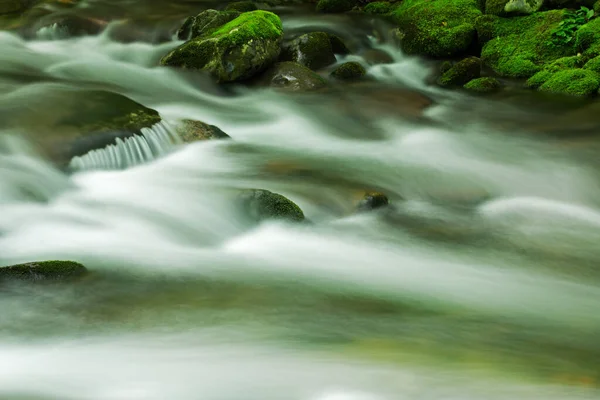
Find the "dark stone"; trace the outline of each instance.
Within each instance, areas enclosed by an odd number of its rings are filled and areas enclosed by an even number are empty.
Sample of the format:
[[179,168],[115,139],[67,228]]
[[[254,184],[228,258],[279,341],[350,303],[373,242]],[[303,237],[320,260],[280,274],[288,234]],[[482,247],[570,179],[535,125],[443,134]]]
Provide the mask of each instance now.
[[357,212],[364,212],[373,210],[385,207],[389,205],[389,201],[386,195],[382,193],[378,192],[368,192],[363,198],[357,205]]
[[41,262],[34,262],[4,267],[0,267],[0,282],[7,281],[25,281],[29,282],[44,281],[65,281],[81,277],[88,272],[84,266],[76,262],[68,261],[43,261]]
[[324,32],[314,32],[300,36],[285,47],[282,54],[283,61],[293,61],[301,64],[313,70],[317,70],[332,64],[336,62],[329,35]]
[[273,66],[264,73],[257,82],[261,85],[292,91],[306,91],[324,88],[327,84],[326,80],[313,71],[302,65],[294,62],[281,62]]

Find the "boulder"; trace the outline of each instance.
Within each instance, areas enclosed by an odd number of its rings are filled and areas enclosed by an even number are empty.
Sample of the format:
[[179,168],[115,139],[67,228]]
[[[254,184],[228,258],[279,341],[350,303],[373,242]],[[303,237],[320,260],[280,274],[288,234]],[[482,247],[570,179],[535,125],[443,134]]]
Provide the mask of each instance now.
[[330,36],[324,32],[315,32],[306,34],[300,36],[284,47],[281,59],[287,61],[293,61],[303,65],[313,70],[317,70],[332,64],[336,62],[336,60],[331,43]]
[[502,88],[502,84],[498,79],[490,77],[480,77],[482,78],[477,78],[470,81],[464,85],[464,89],[468,90],[472,92],[481,93],[490,93],[495,92]]
[[260,77],[258,82],[260,85],[267,86],[288,91],[309,91],[324,88],[327,84],[326,80],[313,71],[302,65],[294,62],[282,62],[276,64],[270,68]]
[[265,190],[257,189],[250,189],[242,192],[239,197],[240,205],[243,211],[252,221],[257,222],[268,220],[285,220],[295,222],[299,222],[305,219],[303,212],[296,204],[282,195]]
[[481,60],[476,57],[468,57],[455,64],[444,72],[439,79],[439,83],[443,86],[465,85],[467,82],[480,77],[481,71]]
[[476,40],[475,20],[481,15],[479,0],[405,0],[392,12],[392,18],[398,26],[398,39],[403,50],[407,53],[435,57],[449,57],[465,53]]
[[183,120],[177,127],[177,132],[182,141],[188,143],[197,141],[229,138],[231,137],[216,126],[199,121],[191,120]]
[[595,72],[584,69],[568,69],[566,70],[557,72],[553,74],[540,86],[538,90],[556,94],[561,94],[581,97],[595,95],[600,87],[600,76]]
[[177,35],[180,40],[187,40],[196,38],[213,32],[217,29],[240,16],[240,12],[236,11],[219,11],[210,9],[202,12],[195,16],[187,18],[181,27],[178,31]]
[[172,51],[161,60],[161,65],[175,67],[205,71],[211,74],[217,82],[231,82],[245,80],[261,72],[276,61],[280,52],[280,46],[283,35],[282,25],[279,17],[272,13],[264,11],[254,11],[245,13],[217,29],[204,30],[201,35],[190,40]]
[[388,206],[389,205],[389,201],[388,197],[384,194],[379,192],[367,192],[364,196],[359,202],[356,208],[358,212],[363,212],[370,211]]
[[39,262],[34,262],[4,267],[0,267],[0,282],[13,281],[25,281],[29,282],[46,281],[64,281],[78,278],[84,276],[88,271],[84,266],[76,262],[70,261],[43,261]]
[[347,81],[357,80],[363,78],[366,74],[366,70],[360,63],[356,62],[346,62],[338,67],[333,71],[332,71],[330,76],[336,80]]

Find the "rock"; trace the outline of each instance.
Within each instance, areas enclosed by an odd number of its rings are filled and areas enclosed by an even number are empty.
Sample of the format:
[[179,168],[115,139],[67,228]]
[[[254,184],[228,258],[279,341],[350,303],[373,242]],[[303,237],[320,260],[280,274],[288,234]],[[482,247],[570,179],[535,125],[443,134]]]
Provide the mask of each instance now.
[[258,9],[255,3],[251,1],[242,1],[238,2],[230,3],[225,9],[225,11],[229,11],[246,12],[254,11]]
[[282,62],[276,64],[267,70],[259,79],[259,84],[289,91],[306,91],[324,88],[327,84],[326,80],[313,71],[302,65],[294,62]]
[[366,70],[360,63],[356,62],[346,62],[338,67],[331,73],[331,77],[338,80],[348,81],[362,79],[366,74]]
[[214,125],[210,125],[200,121],[190,120],[184,120],[177,128],[177,132],[182,140],[187,143],[204,140],[221,139],[230,138],[230,136]]
[[85,36],[92,35],[97,35],[103,31],[107,25],[107,22],[93,18],[89,18],[82,16],[71,14],[60,14],[58,15],[53,14],[41,19],[35,26],[36,31],[42,33],[44,29],[50,31],[48,35],[52,38],[57,37],[64,38]]
[[479,7],[479,0],[405,0],[392,12],[392,18],[399,27],[399,38],[402,49],[409,54],[416,54],[434,57],[449,57],[465,53],[475,41],[476,37],[475,21],[481,14]]
[[538,72],[526,81],[526,87],[533,89],[539,88],[557,72],[569,69],[578,68],[582,66],[582,58],[577,56],[572,56],[570,57],[563,57],[543,66],[541,71]]
[[196,38],[213,32],[217,29],[240,16],[240,13],[236,11],[219,11],[210,9],[202,12],[195,16],[187,18],[184,23],[178,31],[177,35],[180,40],[187,40]]
[[392,9],[392,7],[390,3],[382,1],[377,1],[368,4],[364,7],[363,11],[368,14],[379,15],[384,15],[389,13]]
[[293,61],[301,64],[313,70],[319,69],[335,63],[336,59],[332,48],[329,35],[323,32],[314,32],[302,35],[294,40],[284,48],[282,55],[282,60],[287,61]]
[[600,18],[595,18],[584,25],[577,30],[575,41],[575,46],[578,52],[582,53],[585,58],[590,59],[600,55]]
[[357,212],[364,212],[373,210],[388,206],[389,205],[389,201],[386,195],[382,193],[378,192],[369,192],[365,194],[365,195],[358,204],[357,207]]
[[564,11],[554,11],[538,12],[528,16],[512,18],[502,18],[486,16],[476,22],[480,40],[487,41],[482,48],[481,57],[484,64],[492,69],[501,76],[517,78],[526,78],[530,77],[542,69],[543,65],[563,57],[575,55],[575,48],[571,45],[553,44],[552,39],[552,31],[558,27],[564,16]]
[[332,50],[334,54],[340,54],[345,55],[350,54],[350,50],[348,49],[346,45],[340,37],[336,35],[332,34],[328,34]]
[[544,3],[544,0],[486,0],[485,5],[485,13],[488,14],[501,16],[518,15],[524,15],[531,14],[539,10]]
[[328,13],[341,13],[346,12],[351,10],[358,5],[358,0],[319,0],[315,9],[319,12]]
[[305,219],[303,212],[295,203],[283,196],[266,190],[253,189],[242,191],[239,198],[240,204],[245,214],[251,219],[256,222],[274,219],[289,220],[287,221],[299,222]]
[[584,64],[583,68],[585,69],[593,71],[600,74],[600,56],[596,56]]
[[476,57],[468,57],[458,62],[441,75],[439,82],[442,86],[463,85],[472,80],[480,77],[481,69],[481,60]]
[[70,261],[42,261],[4,267],[0,267],[0,282],[9,281],[26,281],[30,282],[43,281],[63,281],[75,279],[85,275],[88,271],[84,266],[76,262]]
[[283,35],[282,25],[279,17],[272,13],[264,11],[255,11],[245,13],[210,33],[205,31],[202,35],[191,40],[180,46],[161,59],[161,65],[207,71],[214,77],[217,82],[229,82],[240,81],[250,78],[265,69],[276,61],[280,52],[280,46]]
[[539,91],[574,96],[590,96],[597,93],[597,92],[600,87],[600,76],[596,73],[592,71],[583,69],[569,69],[557,72],[551,75],[545,83],[539,87]]
[[495,92],[502,88],[502,84],[498,79],[490,77],[484,77],[480,78],[474,79],[464,85],[465,89],[473,92],[482,93],[490,93]]

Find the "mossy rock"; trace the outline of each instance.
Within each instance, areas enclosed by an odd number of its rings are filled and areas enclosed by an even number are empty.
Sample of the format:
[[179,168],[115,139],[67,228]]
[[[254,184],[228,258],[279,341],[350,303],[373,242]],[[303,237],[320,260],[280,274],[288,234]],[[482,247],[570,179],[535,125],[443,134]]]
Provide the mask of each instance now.
[[439,80],[440,85],[445,86],[455,86],[457,85],[462,86],[472,80],[480,77],[481,71],[481,60],[476,57],[468,57],[458,62],[442,74]]
[[293,92],[317,90],[326,87],[327,83],[325,79],[310,69],[300,64],[293,62],[282,62],[274,65],[264,72],[259,79],[258,83],[263,86],[267,86]]
[[464,85],[464,89],[477,93],[492,93],[497,91],[502,88],[502,84],[498,79],[490,77],[481,77],[470,81]]
[[333,51],[329,34],[322,32],[312,32],[300,36],[284,47],[281,59],[287,61],[293,61],[303,65],[313,70],[319,69],[335,63],[336,59]]
[[399,27],[400,34],[399,38],[402,49],[409,54],[417,54],[434,57],[448,57],[458,55],[466,52],[476,40],[476,31],[474,22],[481,14],[479,0],[404,0],[393,12],[393,19]]
[[600,74],[600,56],[596,56],[587,62],[583,67],[583,68]]
[[189,143],[197,141],[231,138],[231,137],[216,126],[204,123],[204,122],[193,120],[183,120],[177,127],[177,132],[182,141]]
[[13,281],[25,281],[29,282],[48,281],[63,281],[75,279],[84,276],[88,271],[84,266],[76,262],[70,261],[44,261],[40,262],[34,262],[4,267],[0,267],[0,282]]
[[538,89],[557,72],[569,69],[574,69],[582,67],[582,58],[578,56],[571,56],[569,57],[563,57],[543,66],[542,70],[535,74],[526,81],[525,86],[531,89]]
[[255,3],[251,1],[239,1],[241,2],[237,2],[231,3],[225,7],[225,11],[230,11],[245,12],[249,12],[254,11],[258,9]]
[[178,31],[177,35],[180,40],[187,40],[197,38],[212,33],[217,29],[240,16],[240,12],[236,11],[219,11],[210,9],[202,12],[195,16],[187,18],[184,23]]
[[377,1],[375,2],[369,3],[364,7],[363,11],[368,14],[377,15],[385,15],[391,12],[392,10],[392,5],[388,2],[381,1]]
[[595,18],[590,21],[578,29],[575,42],[576,48],[585,58],[590,59],[600,55],[600,18]]
[[597,93],[600,86],[600,76],[596,73],[592,71],[583,69],[567,69],[569,70],[560,71],[555,73],[539,87],[539,91],[574,96],[590,96]]
[[257,189],[250,189],[242,192],[239,197],[240,204],[244,212],[252,221],[257,222],[268,220],[286,220],[295,222],[299,222],[305,219],[304,215],[300,207],[293,202],[282,195],[265,190]]
[[367,192],[359,202],[356,208],[358,212],[365,212],[374,210],[386,207],[389,205],[389,201],[388,197],[384,194],[380,192]]
[[360,63],[356,62],[346,62],[338,67],[333,71],[331,73],[331,77],[337,80],[345,81],[349,81],[358,80],[362,78],[366,75],[366,70]]
[[544,65],[562,57],[575,55],[575,47],[567,45],[558,45],[551,43],[552,31],[558,27],[564,16],[564,11],[554,11],[538,12],[528,16],[509,18],[487,17],[477,21],[477,26],[480,37],[484,40],[490,39],[483,47],[481,54],[483,62],[501,76],[517,78],[528,78],[541,70]]
[[340,54],[345,55],[350,54],[350,51],[344,42],[339,36],[332,34],[328,34],[329,39],[333,53],[336,54]]
[[341,13],[346,12],[351,10],[358,5],[358,0],[319,0],[315,9],[319,12],[328,13]]
[[202,70],[210,73],[217,82],[229,82],[245,80],[262,71],[277,60],[283,35],[283,30],[279,17],[272,13],[264,11],[255,11],[244,13],[217,29],[210,32],[206,32],[180,46],[161,59],[161,65],[189,69]]
[[531,14],[539,10],[544,5],[544,0],[485,0],[485,13],[488,14],[501,16],[518,15],[526,15]]

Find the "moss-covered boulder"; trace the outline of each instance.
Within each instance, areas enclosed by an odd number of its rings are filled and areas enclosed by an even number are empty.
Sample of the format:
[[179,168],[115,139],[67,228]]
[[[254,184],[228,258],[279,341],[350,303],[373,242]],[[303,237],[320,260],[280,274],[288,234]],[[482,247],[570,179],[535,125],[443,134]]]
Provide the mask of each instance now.
[[448,57],[465,53],[476,40],[475,20],[481,15],[479,0],[404,0],[393,12],[393,19],[398,26],[400,43],[403,50],[409,54],[417,54],[435,57]]
[[262,86],[267,86],[282,90],[295,92],[302,91],[309,91],[324,88],[327,84],[325,79],[310,69],[300,64],[293,62],[282,62],[276,64],[265,71],[259,78],[258,83]]
[[293,61],[303,65],[313,70],[317,70],[327,66],[333,64],[336,60],[331,43],[330,36],[324,32],[314,32],[302,35],[285,46],[281,58],[285,61]]
[[544,65],[562,57],[571,56],[576,54],[574,46],[567,44],[555,44],[552,40],[552,32],[558,27],[564,16],[564,11],[554,11],[538,12],[528,16],[509,18],[502,18],[486,16],[476,21],[480,40],[488,42],[483,46],[481,54],[483,62],[501,76],[520,78],[528,78],[541,70]]
[[240,12],[236,11],[219,11],[211,9],[202,12],[195,16],[187,18],[177,33],[178,38],[181,40],[187,40],[199,37],[212,33],[217,29],[240,16]]
[[485,0],[485,12],[486,14],[502,16],[517,15],[524,15],[531,14],[539,10],[544,3],[544,0]]
[[600,18],[595,18],[584,25],[577,30],[575,41],[576,48],[585,58],[590,59],[599,55],[600,55]]
[[364,212],[382,208],[389,205],[389,201],[388,197],[384,194],[380,192],[367,192],[359,202],[356,208],[357,212]]
[[445,86],[454,86],[459,85],[461,86],[472,80],[480,77],[481,71],[481,60],[476,57],[468,57],[455,64],[442,74],[439,80],[440,85]]
[[356,62],[346,62],[341,65],[331,72],[330,76],[337,80],[345,81],[349,81],[358,80],[362,78],[366,75],[366,70],[360,63]]
[[279,17],[272,13],[264,11],[255,11],[245,13],[215,30],[207,32],[183,44],[165,56],[161,61],[161,65],[189,69],[202,70],[210,73],[217,82],[229,82],[245,80],[262,71],[277,60],[283,35],[283,30]]
[[258,9],[255,3],[251,1],[238,1],[240,2],[235,2],[231,3],[226,6],[225,11],[230,11],[247,12],[254,11]]
[[341,13],[346,12],[351,10],[358,5],[358,0],[319,0],[315,9],[319,12],[328,13]]
[[583,63],[582,57],[578,56],[571,56],[569,57],[563,57],[543,66],[541,71],[538,72],[531,77],[526,81],[525,86],[532,89],[537,89],[540,87],[556,73],[563,70],[574,69],[582,67]]
[[199,121],[193,120],[183,120],[177,127],[177,132],[182,141],[189,143],[197,141],[229,138],[231,137],[216,126]]
[[600,86],[600,76],[596,73],[592,71],[583,69],[567,69],[569,70],[560,71],[555,73],[539,87],[539,91],[574,96],[590,96],[597,93]]
[[367,4],[364,8],[363,11],[368,14],[377,15],[383,15],[387,14],[392,11],[392,6],[389,2],[381,1],[375,1],[377,2],[372,2]]
[[342,39],[338,36],[334,34],[328,34],[329,39],[333,53],[336,54],[341,54],[343,55],[350,54],[350,51]]
[[593,58],[586,62],[583,68],[600,74],[600,56],[597,56]]
[[239,203],[244,213],[254,222],[258,222],[275,219],[297,222],[303,221],[305,217],[300,207],[293,202],[282,195],[265,190],[255,189],[250,189],[242,192],[239,197]]
[[481,77],[470,81],[464,85],[464,89],[477,93],[492,93],[497,91],[502,88],[502,84],[498,79],[490,77]]
[[34,262],[4,267],[0,267],[0,282],[13,281],[26,281],[30,282],[43,281],[62,281],[74,279],[81,277],[88,272],[84,266],[76,262],[70,261],[44,261],[40,262]]

